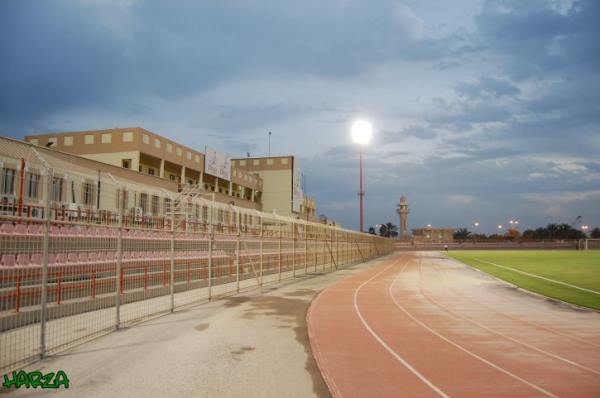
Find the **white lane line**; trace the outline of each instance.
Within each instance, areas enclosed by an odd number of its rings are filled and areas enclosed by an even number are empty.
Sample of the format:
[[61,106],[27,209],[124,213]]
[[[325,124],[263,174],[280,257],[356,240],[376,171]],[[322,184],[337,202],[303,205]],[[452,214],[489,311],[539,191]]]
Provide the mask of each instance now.
[[[381,274],[386,271],[398,262],[395,262],[374,275],[372,277],[365,281],[355,290],[353,299],[354,303],[354,308],[363,325],[375,339],[377,341],[393,356],[422,381],[440,396],[446,398],[451,398],[412,366],[394,350],[376,333],[373,330],[365,320],[358,306],[357,301],[358,294],[362,287]],[[405,264],[400,272],[402,272],[407,265]]]
[[[437,265],[433,264],[434,268],[441,273],[443,279],[448,288],[455,292],[469,301],[477,304],[502,316],[522,324],[528,325],[534,328],[543,330],[578,342],[596,347],[600,347],[600,345],[585,339],[577,337],[543,325],[537,322],[525,320],[516,316],[500,311],[491,305],[487,305],[480,301],[475,300],[458,291],[447,281],[447,277],[445,273],[445,270]],[[539,308],[528,305],[528,307],[538,310]],[[503,300],[504,303],[511,304],[509,301]],[[520,305],[524,305],[521,302]]]
[[321,362],[325,362],[325,359],[323,355],[317,338],[312,327],[312,312],[320,299],[324,291],[324,290],[317,294],[316,298],[312,301],[307,314],[307,327],[311,346],[316,352],[314,352],[317,365],[330,391],[334,397],[343,397],[343,396],[334,379],[329,373],[325,367]]
[[[469,355],[485,363],[495,369],[507,375],[516,379],[540,392],[554,398],[558,398],[556,395],[526,380],[495,364],[462,346],[439,333],[416,318],[403,307],[398,302],[392,293],[393,287],[399,278],[397,276],[388,289],[388,293],[395,305],[414,321],[427,330],[438,337]],[[404,270],[405,266],[401,272]]]
[[[491,333],[499,336],[547,356],[564,362],[568,364],[600,376],[600,372],[588,367],[542,349],[497,331],[469,318],[459,314],[440,303],[428,294],[423,288],[420,283],[419,287],[422,294],[432,303],[450,314],[454,318],[463,320],[471,323],[474,325]],[[420,261],[419,266],[419,272],[422,278],[422,265]]]
[[569,287],[583,291],[595,294],[600,295],[599,291],[592,290],[563,282],[557,281],[549,278],[534,274],[523,271],[507,266],[487,261],[481,260],[476,258],[472,258],[475,260],[484,263],[488,264],[515,272],[528,276],[535,278],[541,279],[549,282]]

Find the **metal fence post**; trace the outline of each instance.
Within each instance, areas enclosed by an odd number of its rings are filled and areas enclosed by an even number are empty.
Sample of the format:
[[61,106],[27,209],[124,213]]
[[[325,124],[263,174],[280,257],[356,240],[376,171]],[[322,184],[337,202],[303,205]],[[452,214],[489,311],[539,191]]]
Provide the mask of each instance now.
[[308,269],[308,226],[306,223],[304,226],[304,265],[305,275],[307,275]]
[[118,221],[117,252],[115,276],[115,328],[117,331],[120,327],[120,316],[121,294],[122,263],[123,251],[122,243],[123,237],[123,210],[125,202],[124,193],[123,189],[119,186]]
[[240,252],[241,246],[240,242],[241,236],[241,230],[240,226],[241,222],[241,214],[238,210],[237,234],[236,247],[236,292],[239,293],[240,289]]
[[279,220],[278,225],[278,282],[281,282],[282,261],[282,225],[281,220]]
[[261,215],[260,220],[260,232],[259,251],[259,255],[260,265],[259,263],[260,269],[259,273],[260,275],[260,285],[262,288],[263,284],[263,270],[264,266],[263,261],[263,233],[264,235],[263,226],[263,218]]
[[51,199],[52,189],[53,171],[50,167],[47,171],[47,188],[45,206],[45,223],[43,239],[43,253],[42,276],[41,306],[40,321],[40,357],[44,359],[46,352],[46,332],[47,310],[48,265],[49,253],[49,238],[51,222]]
[[295,268],[296,262],[296,232],[295,223],[293,220],[291,224],[292,226],[292,260],[293,274],[293,278],[297,277],[296,276],[296,266]]
[[170,308],[171,312],[174,312],[175,306],[174,297],[175,289],[174,285],[175,285],[175,239],[176,234],[175,221],[174,204],[173,204],[171,220],[171,224],[170,255]]
[[214,235],[213,218],[213,214],[215,209],[214,202],[215,197],[213,192],[213,194],[209,219],[209,230],[208,253],[208,300],[210,301],[212,298],[212,265],[213,243]]

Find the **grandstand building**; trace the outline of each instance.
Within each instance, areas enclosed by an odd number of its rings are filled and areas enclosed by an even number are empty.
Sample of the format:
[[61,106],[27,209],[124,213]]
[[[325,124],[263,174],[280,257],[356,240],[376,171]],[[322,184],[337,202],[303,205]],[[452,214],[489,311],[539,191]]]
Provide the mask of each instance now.
[[[41,148],[50,148],[56,151],[72,154],[131,171],[126,178],[137,179],[139,175],[153,176],[150,184],[160,186],[166,185],[174,190],[184,185],[199,185],[207,191],[215,194],[215,201],[229,203],[262,211],[262,179],[255,174],[232,166],[226,176],[219,177],[207,171],[205,154],[139,127],[130,127],[105,130],[95,130],[33,135],[25,136],[25,141]],[[86,164],[96,169],[104,170],[106,166],[87,162]]]

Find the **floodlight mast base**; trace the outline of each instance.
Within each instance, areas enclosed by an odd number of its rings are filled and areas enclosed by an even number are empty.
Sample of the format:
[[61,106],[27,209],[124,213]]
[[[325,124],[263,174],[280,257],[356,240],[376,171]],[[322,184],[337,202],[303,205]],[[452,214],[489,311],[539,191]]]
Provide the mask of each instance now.
[[365,193],[363,183],[363,168],[362,149],[360,149],[359,152],[359,191],[358,196],[359,194],[360,208],[360,233],[364,232],[364,197]]

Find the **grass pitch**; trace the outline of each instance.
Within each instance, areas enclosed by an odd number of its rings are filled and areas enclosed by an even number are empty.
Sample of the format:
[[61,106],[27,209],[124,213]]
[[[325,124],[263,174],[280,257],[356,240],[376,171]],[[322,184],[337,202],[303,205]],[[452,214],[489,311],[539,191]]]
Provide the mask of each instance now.
[[482,251],[449,251],[449,255],[457,260],[523,288],[543,295],[579,305],[600,310],[600,251],[501,251],[486,250]]

